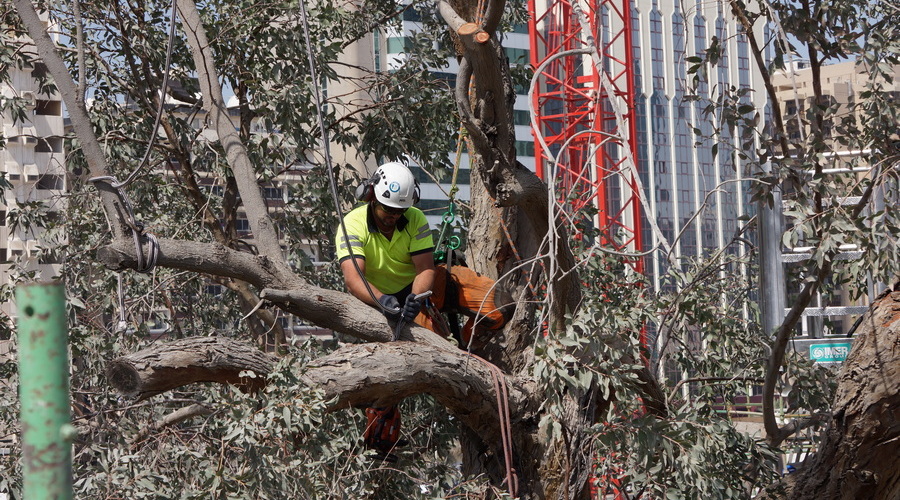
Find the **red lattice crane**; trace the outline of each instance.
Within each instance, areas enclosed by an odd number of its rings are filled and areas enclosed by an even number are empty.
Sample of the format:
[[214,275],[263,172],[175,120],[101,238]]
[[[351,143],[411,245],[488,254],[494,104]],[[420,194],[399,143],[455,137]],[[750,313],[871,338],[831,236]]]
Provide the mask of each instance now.
[[[582,218],[585,207],[592,206],[598,211],[591,222],[600,230],[601,244],[633,252],[642,250],[642,216],[638,184],[634,177],[636,170],[627,167],[626,160],[638,161],[637,122],[635,115],[635,73],[632,37],[631,0],[587,0],[576,5],[571,0],[528,0],[531,63],[537,74],[537,85],[531,97],[537,128],[544,139],[546,147],[535,137],[536,174],[548,183],[555,182],[559,199],[569,217]],[[591,498],[623,498],[615,477],[594,477],[591,482]],[[592,41],[598,53],[562,55],[569,51],[587,49]],[[637,272],[643,273],[643,260],[639,258],[630,261]],[[647,349],[646,333],[642,331],[640,342]],[[597,72],[597,54],[603,73]]]
[[[601,243],[621,250],[638,251],[642,250],[641,209],[637,184],[632,170],[625,165],[626,157],[637,159],[637,131],[634,110],[635,83],[630,0],[587,0],[577,5],[568,0],[529,0],[530,58],[538,76],[537,86],[531,98],[538,128],[546,142],[546,148],[535,138],[536,174],[547,182],[556,182],[558,196],[570,217],[584,217],[578,213],[591,204],[598,213],[591,222],[600,229]],[[598,73],[593,57],[587,54],[560,56],[564,52],[588,48],[589,39],[581,26],[588,26],[599,53],[603,74]],[[639,272],[643,271],[643,259],[634,259],[631,264]],[[552,162],[553,156],[559,155],[554,169]],[[607,79],[608,85],[601,84],[603,75]],[[617,106],[620,116],[618,120],[615,111]],[[595,133],[579,133],[591,130]]]

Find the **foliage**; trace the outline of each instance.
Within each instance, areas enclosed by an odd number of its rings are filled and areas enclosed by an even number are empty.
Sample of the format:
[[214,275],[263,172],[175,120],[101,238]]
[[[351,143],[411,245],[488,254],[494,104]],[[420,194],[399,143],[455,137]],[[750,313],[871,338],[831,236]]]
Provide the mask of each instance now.
[[[464,483],[449,451],[456,424],[444,418],[444,412],[425,397],[404,402],[407,419],[404,436],[411,443],[398,453],[400,460],[397,464],[383,463],[360,445],[365,419],[359,411],[328,412],[322,393],[302,383],[305,362],[319,349],[311,345],[301,346],[281,360],[269,378],[266,388],[257,395],[219,387],[196,387],[183,394],[173,394],[142,403],[128,402],[105,390],[102,375],[104,359],[96,354],[139,348],[137,337],[120,338],[83,334],[83,327],[72,330],[76,370],[73,385],[77,408],[87,412],[75,417],[75,424],[94,423],[82,428],[74,448],[76,498],[283,498],[288,491],[299,498],[410,498],[409,492],[422,491],[422,499],[462,492],[477,485]],[[213,410],[212,414],[157,431],[141,438],[142,429],[167,413],[191,403],[204,405]],[[0,474],[0,489],[18,499],[18,450],[13,450]],[[18,411],[9,390],[2,396],[11,398],[0,414],[7,423]]]
[[[549,410],[543,426],[550,432],[562,431],[555,422],[561,413],[564,393],[612,399],[612,404],[601,409],[592,431],[598,489],[624,492],[637,498],[746,498],[752,485],[769,483],[777,476],[777,452],[739,430],[727,409],[736,396],[748,396],[748,389],[761,375],[767,340],[743,318],[740,309],[746,302],[748,287],[739,274],[723,277],[722,262],[699,262],[689,271],[668,277],[691,284],[680,291],[653,295],[641,281],[629,278],[622,260],[602,254],[591,259],[581,271],[587,287],[585,305],[571,320],[565,332],[549,336],[536,350],[535,374],[546,390]],[[665,339],[663,357],[670,357],[671,372],[688,374],[694,382],[666,386],[669,413],[664,420],[646,410],[637,374],[643,363],[639,332],[657,328]],[[732,299],[730,306],[722,300],[710,301],[709,296]],[[658,317],[666,318],[662,323],[654,323]],[[818,389],[805,384],[803,390]]]
[[614,418],[595,427],[598,443],[597,473],[601,488],[610,488],[631,493],[637,497],[678,499],[707,498],[711,499],[748,498],[751,493],[748,487],[757,484],[766,484],[775,479],[776,453],[736,429],[728,420],[717,417],[712,408],[701,403],[685,401],[681,406],[673,408],[671,417],[663,420],[647,415],[628,418]]
[[[22,205],[8,217],[19,228],[42,227],[54,244],[43,250],[67,256],[62,272],[69,293],[76,423],[85,424],[75,449],[77,495],[86,498],[280,498],[288,490],[300,497],[441,497],[485,489],[483,478],[463,478],[453,454],[458,423],[424,395],[404,402],[404,438],[410,441],[396,466],[376,462],[359,444],[364,418],[356,411],[330,411],[322,393],[303,384],[304,365],[324,349],[314,345],[292,346],[259,394],[244,394],[226,387],[195,387],[142,402],[125,401],[110,392],[102,372],[106,360],[148,345],[155,315],[169,318],[169,335],[246,335],[245,303],[233,281],[160,269],[149,275],[123,274],[124,294],[117,293],[117,276],[95,263],[93,253],[109,236],[92,186],[83,179],[85,166],[78,142],[69,139],[67,165],[73,175],[64,220],[55,220],[44,204]],[[536,332],[530,373],[544,395],[540,425],[550,439],[564,436],[565,403],[573,395],[602,422],[587,428],[599,478],[634,496],[657,498],[741,498],[777,477],[776,450],[739,431],[729,408],[763,379],[772,341],[759,329],[750,256],[729,252],[669,267],[658,294],[629,271],[623,259],[592,254],[586,238],[572,245],[586,262],[579,271],[586,298],[561,331]],[[342,286],[335,265],[315,266],[313,259],[328,260],[335,217],[332,204],[349,205],[357,178],[349,169],[362,161],[411,157],[439,178],[450,168],[446,153],[456,147],[458,124],[449,84],[430,72],[444,67],[453,45],[439,20],[423,1],[404,6],[388,0],[369,0],[353,10],[325,2],[309,11],[314,51],[322,82],[312,81],[296,3],[206,2],[203,10],[223,80],[236,97],[239,127],[263,188],[281,189],[269,199],[292,265],[303,278],[327,288]],[[840,244],[854,243],[864,250],[865,259],[848,263],[826,287],[861,282],[867,273],[885,282],[897,275],[900,220],[893,204],[858,214],[833,200],[879,188],[895,195],[888,167],[896,152],[897,104],[884,90],[897,59],[899,38],[882,5],[849,8],[847,2],[828,2],[836,5],[818,26],[791,3],[774,4],[762,11],[822,56],[859,57],[874,77],[849,115],[832,102],[814,106],[796,120],[819,130],[799,143],[778,128],[758,129],[764,112],[746,104],[750,89],[725,88],[699,109],[715,126],[694,125],[699,141],[715,141],[715,153],[743,161],[754,171],[767,159],[777,158],[770,171],[759,175],[753,201],[771,199],[775,186],[785,186],[792,225],[784,243],[816,247],[794,276],[802,285],[835,260]],[[197,90],[189,50],[180,39],[174,47],[171,74],[182,93],[165,115],[166,140],[156,146],[149,165],[127,189],[139,218],[159,236],[217,242],[251,252],[225,151],[202,133],[205,117],[196,102]],[[122,179],[137,167],[149,141],[165,54],[168,2],[147,2],[131,6],[103,1],[80,5],[88,52],[78,74],[86,79],[92,119],[115,175]],[[411,38],[397,70],[346,75],[337,60],[341,50],[361,40],[376,26],[395,26],[405,11],[422,17],[424,30]],[[834,388],[829,371],[789,355],[779,367],[786,412],[811,413],[826,410]],[[334,143],[349,155],[333,167],[341,175],[338,200],[331,200],[312,90],[343,82],[363,89],[360,96],[326,92],[323,118]],[[862,179],[824,175],[838,149],[874,150],[883,175]],[[646,411],[637,372],[647,365],[663,377],[667,415],[662,419]],[[151,438],[137,439],[146,427],[177,408],[196,403],[209,407],[214,413],[156,431]],[[14,445],[10,456],[0,457],[0,491],[18,496],[20,450]],[[694,85],[700,85],[719,60],[721,47],[715,44],[701,56],[689,58]],[[0,391],[0,436],[16,427],[18,409],[14,391]],[[52,5],[62,33],[74,33],[77,21],[69,3]],[[29,57],[5,45],[0,54],[0,71]],[[17,375],[13,361],[1,362],[0,379],[14,387]],[[780,41],[770,70],[784,69],[789,46]],[[3,97],[0,108],[21,118],[23,102]],[[660,351],[649,357],[640,334],[659,339]],[[523,22],[521,5],[509,3],[509,24]],[[844,29],[870,32],[864,41],[838,33]],[[514,82],[524,85],[529,70],[520,67]],[[19,264],[21,280],[34,277],[24,262]],[[361,112],[346,112],[357,100],[367,102]],[[2,288],[0,299],[8,299],[12,288]],[[126,325],[116,322],[124,308]],[[13,336],[8,326],[0,338]]]

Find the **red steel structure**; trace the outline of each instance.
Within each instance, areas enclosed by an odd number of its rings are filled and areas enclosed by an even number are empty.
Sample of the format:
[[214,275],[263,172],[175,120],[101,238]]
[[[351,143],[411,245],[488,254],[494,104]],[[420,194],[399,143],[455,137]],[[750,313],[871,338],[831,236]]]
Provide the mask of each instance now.
[[[591,223],[600,230],[602,243],[623,250],[638,251],[642,250],[641,209],[637,184],[630,169],[625,169],[626,152],[637,161],[637,130],[635,116],[635,85],[632,35],[631,0],[586,0],[577,5],[571,0],[529,0],[530,59],[533,66],[539,72],[537,84],[531,97],[537,126],[546,143],[546,148],[535,138],[536,174],[547,182],[556,182],[558,197],[571,218],[584,217],[578,214],[591,204],[598,211]],[[589,26],[599,54],[603,75],[599,74],[590,54],[560,55],[568,51],[587,49],[589,39],[582,29],[582,24]],[[631,264],[639,272],[643,272],[643,259],[634,259]],[[617,120],[613,103],[618,105],[622,120]],[[608,85],[601,85],[601,77],[607,78]],[[584,13],[578,16],[577,7]]]
[[[600,230],[601,243],[621,250],[642,251],[641,210],[638,187],[633,170],[626,168],[625,162],[628,155],[634,162],[638,159],[637,125],[635,117],[635,76],[632,35],[631,0],[587,0],[575,5],[580,0],[528,0],[531,64],[538,74],[537,85],[531,96],[537,128],[544,139],[546,147],[535,137],[536,174],[548,183],[555,182],[559,200],[565,208],[565,212],[572,220],[583,218],[581,211],[591,205],[598,211],[591,222]],[[591,498],[624,498],[615,477],[601,476],[591,480]],[[603,74],[599,73],[592,54],[564,54],[569,51],[589,49],[591,41],[596,45]],[[637,272],[643,273],[643,259],[637,258],[630,261]],[[646,337],[642,331],[641,344],[647,349]],[[589,27],[590,34],[583,33],[582,26]],[[618,118],[614,106],[620,111]]]

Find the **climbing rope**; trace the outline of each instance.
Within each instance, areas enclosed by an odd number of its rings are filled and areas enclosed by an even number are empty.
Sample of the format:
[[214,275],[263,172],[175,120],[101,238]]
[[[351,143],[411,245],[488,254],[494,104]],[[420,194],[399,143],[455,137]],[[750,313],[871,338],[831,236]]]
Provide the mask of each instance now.
[[168,84],[170,73],[176,26],[176,0],[172,0],[170,10],[170,23],[166,55],[165,68],[161,85],[158,105],[151,135],[144,155],[141,161],[138,165],[121,184],[112,186],[116,189],[127,186],[136,178],[138,174],[146,165],[149,161],[149,157],[154,145],[164,109],[166,92]]
[[451,225],[456,221],[455,206],[456,208],[455,197],[459,189],[457,184],[459,169],[461,162],[463,144],[468,142],[464,125],[461,124],[459,130],[459,137],[453,171],[451,178],[451,185],[448,195],[449,203],[448,210],[442,215],[442,223],[434,256],[435,262],[444,262],[447,264],[448,272],[452,263],[452,252],[458,249],[461,243],[460,239],[456,234],[445,238],[448,230],[452,231]]
[[[170,20],[165,65],[154,122],[145,152],[142,159],[134,170],[121,183],[113,176],[101,176],[90,178],[89,183],[102,182],[108,184],[118,197],[122,208],[126,224],[131,230],[135,246],[136,262],[135,270],[142,273],[150,273],[157,263],[159,251],[159,242],[155,235],[144,230],[143,224],[135,219],[131,203],[123,189],[130,184],[147,164],[154,145],[164,109],[166,92],[170,74],[176,27],[176,0],[172,0],[170,10]],[[119,319],[116,328],[117,333],[127,332],[127,324],[124,288],[123,283],[123,272],[117,272],[117,293],[119,312]],[[140,236],[146,236],[149,244],[149,252],[145,259]]]
[[[135,219],[132,206],[123,188],[132,182],[143,167],[147,164],[154,145],[164,109],[166,91],[168,84],[175,36],[176,16],[176,0],[172,0],[170,10],[170,22],[166,54],[165,68],[160,90],[160,95],[153,126],[146,150],[141,161],[122,183],[113,176],[101,176],[90,178],[89,183],[104,182],[115,192],[124,210],[125,222],[132,231],[136,249],[137,262],[136,271],[144,273],[151,272],[157,261],[159,247],[157,238],[151,233],[145,233],[143,224]],[[150,244],[149,254],[145,260],[140,240],[141,235],[146,235]],[[121,292],[121,279],[119,287]]]
[[340,201],[333,169],[333,164],[330,152],[330,139],[324,123],[320,90],[317,84],[318,79],[309,30],[308,16],[304,2],[300,2],[301,18],[312,86],[312,93],[314,98],[319,131],[322,138],[323,152],[329,182],[330,194],[333,200],[338,217],[343,241],[347,244],[351,262],[356,272],[361,279],[374,305],[384,312],[396,312],[389,311],[377,300],[369,282],[365,277],[354,255],[344,220],[344,216]]
[[501,438],[501,447],[503,451],[507,490],[512,498],[516,498],[518,490],[518,476],[513,464],[513,452],[508,390],[505,375],[497,366],[474,354],[468,353],[471,357],[483,363],[490,371],[496,398]]
[[[158,239],[152,233],[146,232],[143,223],[135,219],[131,203],[123,188],[124,183],[119,183],[115,177],[109,176],[101,176],[88,179],[92,183],[102,182],[108,185],[118,197],[123,212],[122,214],[125,220],[125,224],[130,228],[135,246],[136,260],[135,271],[142,273],[150,273],[157,263],[159,251],[159,246]],[[144,255],[141,239],[142,236],[146,236],[149,244],[149,251],[147,256]]]

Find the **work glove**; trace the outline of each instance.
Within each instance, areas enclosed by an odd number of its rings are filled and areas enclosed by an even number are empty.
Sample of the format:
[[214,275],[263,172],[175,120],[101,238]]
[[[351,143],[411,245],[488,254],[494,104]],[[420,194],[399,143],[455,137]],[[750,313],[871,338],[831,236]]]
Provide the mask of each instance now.
[[421,309],[422,305],[422,301],[416,299],[416,295],[411,293],[408,296],[403,307],[402,312],[402,318],[407,322],[412,322],[416,317]]
[[383,294],[378,300],[382,307],[382,311],[387,319],[396,322],[401,318],[401,310],[399,302],[393,295]]

